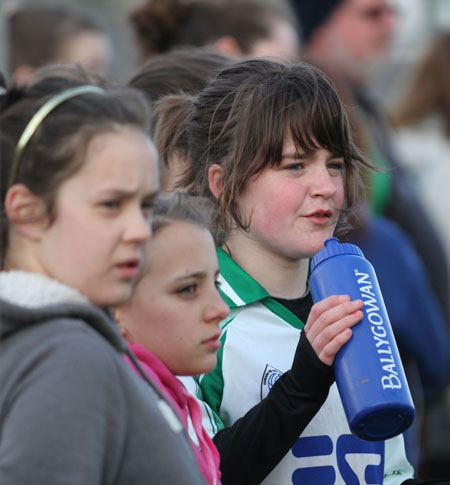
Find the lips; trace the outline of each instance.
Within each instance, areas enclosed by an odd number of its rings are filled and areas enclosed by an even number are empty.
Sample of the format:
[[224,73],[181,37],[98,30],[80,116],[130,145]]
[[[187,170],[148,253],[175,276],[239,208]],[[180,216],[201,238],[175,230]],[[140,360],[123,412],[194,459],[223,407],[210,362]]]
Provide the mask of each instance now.
[[317,225],[324,226],[328,225],[332,219],[333,213],[333,211],[329,209],[318,209],[311,212],[304,217],[313,223]]
[[139,274],[140,268],[140,262],[139,258],[130,258],[122,262],[117,264],[116,267],[119,271],[122,276],[127,279],[136,279]]
[[221,343],[220,339],[221,333],[218,333],[209,339],[202,342],[202,344],[207,346],[213,349],[213,350],[217,350],[221,347]]
[[311,217],[324,218],[322,217],[330,218],[332,215],[332,211],[329,209],[323,210],[319,209],[307,215],[307,217]]

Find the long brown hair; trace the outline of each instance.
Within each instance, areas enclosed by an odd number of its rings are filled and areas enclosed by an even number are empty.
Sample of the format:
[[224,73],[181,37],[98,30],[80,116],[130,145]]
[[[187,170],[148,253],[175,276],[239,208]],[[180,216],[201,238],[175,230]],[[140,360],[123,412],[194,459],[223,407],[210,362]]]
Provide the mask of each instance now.
[[444,124],[444,128],[447,135],[450,139],[450,32],[442,32],[434,39],[419,65],[415,73],[412,84],[402,100],[398,108],[393,114],[393,119],[396,125],[413,125],[429,115],[433,113],[439,114]]
[[[320,70],[306,63],[282,64],[268,60],[256,59],[239,62],[224,69],[212,83],[190,102],[188,98],[179,97],[180,109],[184,109],[184,115],[190,164],[182,184],[190,193],[214,198],[209,188],[208,170],[214,163],[223,166],[223,186],[217,202],[219,207],[217,225],[217,230],[228,232],[234,224],[246,231],[249,221],[244,221],[239,210],[239,198],[249,178],[266,167],[280,165],[286,132],[290,132],[297,147],[305,151],[310,151],[323,147],[335,155],[344,159],[345,167],[344,179],[346,198],[339,222],[340,228],[347,227],[347,214],[356,207],[363,197],[364,189],[361,174],[361,166],[370,166],[355,145],[346,113],[333,85]],[[165,130],[174,130],[170,119],[165,119]],[[160,103],[174,103],[175,99],[170,97]],[[175,122],[180,123],[180,111]]]

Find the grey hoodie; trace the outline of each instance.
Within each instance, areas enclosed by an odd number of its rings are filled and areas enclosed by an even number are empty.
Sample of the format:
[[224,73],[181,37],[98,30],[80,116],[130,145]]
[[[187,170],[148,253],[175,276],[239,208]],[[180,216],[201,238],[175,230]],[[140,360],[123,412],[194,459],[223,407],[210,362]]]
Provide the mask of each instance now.
[[90,304],[76,291],[57,282],[36,274],[14,271],[0,274],[0,485],[76,485],[204,484],[203,479],[182,425],[169,404],[149,381],[145,382],[130,369],[122,357],[127,348],[110,314]]

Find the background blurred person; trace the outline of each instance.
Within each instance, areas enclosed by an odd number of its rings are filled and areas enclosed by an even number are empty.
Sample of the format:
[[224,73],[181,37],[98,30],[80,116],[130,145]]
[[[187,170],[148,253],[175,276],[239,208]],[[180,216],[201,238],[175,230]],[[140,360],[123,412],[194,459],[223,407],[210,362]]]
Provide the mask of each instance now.
[[292,59],[298,57],[299,41],[293,17],[285,13],[276,3],[272,5],[257,0],[209,1],[201,0],[184,2],[180,0],[149,0],[142,6],[137,8],[131,12],[130,19],[143,60],[151,56],[165,52],[177,46],[209,46],[214,48],[217,53],[232,57],[248,57],[271,56]]
[[292,0],[292,4],[298,16],[302,37],[305,42],[304,49],[306,53],[314,56],[317,60],[326,62],[327,67],[332,69],[335,75],[341,75],[357,84],[364,85],[365,77],[370,74],[375,61],[381,61],[387,56],[397,19],[396,12],[388,0],[321,0],[314,2],[307,0]]
[[450,192],[446,189],[450,175],[450,32],[442,32],[433,39],[412,75],[412,79],[397,107],[392,110],[392,117],[396,128],[393,138],[401,155],[401,160],[410,172],[417,188],[417,192],[425,205],[437,229],[444,241],[447,253],[450,259],[450,222],[447,217],[450,206]]
[[210,47],[176,47],[169,51],[151,57],[142,63],[133,74],[127,84],[138,89],[142,90],[152,105],[165,95],[182,93],[195,94],[202,90],[209,82],[213,80],[221,69],[232,62],[229,58],[216,52]]
[[[397,107],[392,110],[392,116],[395,126],[395,130],[393,136],[405,167],[410,171],[420,196],[444,242],[444,246],[450,259],[450,222],[448,216],[450,208],[450,193],[448,189],[448,181],[450,177],[450,32],[443,31],[435,35],[413,72],[411,81]],[[439,470],[440,474],[450,477],[450,442],[448,438],[450,431],[450,389],[447,385],[447,392],[436,396],[430,405],[424,443],[424,456],[420,472],[426,476],[431,476]]]
[[71,6],[43,5],[31,5],[31,4],[12,9],[7,18],[7,25],[9,34],[9,72],[11,81],[21,86],[27,83],[35,69],[51,64],[80,64],[86,71],[106,78],[110,72],[112,60],[112,42],[108,33],[98,17],[91,11]]
[[[181,94],[196,95],[212,81],[221,69],[232,62],[229,58],[214,52],[211,48],[195,47],[182,47],[151,57],[143,63],[128,82],[128,86],[141,90],[149,100],[153,108],[152,115],[152,134],[160,156],[161,168],[161,180],[162,190],[169,192],[180,188],[178,183],[187,167],[188,163],[187,146],[183,111],[178,102],[168,104],[164,103],[164,107],[159,108],[158,103],[164,96]],[[171,112],[169,117],[178,116],[180,121],[174,124],[175,130],[165,130],[164,121],[167,117],[166,110]]]

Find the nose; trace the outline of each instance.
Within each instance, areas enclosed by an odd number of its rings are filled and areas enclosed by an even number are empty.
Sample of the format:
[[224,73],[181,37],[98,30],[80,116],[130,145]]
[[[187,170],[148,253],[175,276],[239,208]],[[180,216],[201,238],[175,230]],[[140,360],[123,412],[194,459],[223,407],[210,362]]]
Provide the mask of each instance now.
[[218,323],[223,320],[228,316],[229,312],[229,308],[227,304],[223,300],[215,287],[214,291],[210,298],[204,311],[204,318],[205,322],[210,323]]
[[127,219],[126,224],[126,228],[124,232],[124,240],[127,242],[131,242],[139,244],[143,244],[150,238],[151,234],[151,221],[149,217],[143,213],[141,208],[139,206],[139,209],[132,212]]
[[384,19],[384,23],[386,31],[390,34],[392,34],[392,33],[396,27],[398,22],[398,17],[396,12],[392,9],[390,9],[386,15]]
[[327,168],[320,166],[315,169],[312,174],[311,187],[311,195],[314,197],[320,196],[326,199],[333,197],[337,191],[336,185],[334,179],[330,174]]
[[392,33],[398,22],[398,13],[395,7],[394,7],[387,2],[380,7],[380,11],[379,20],[385,31],[386,35],[390,35]]

